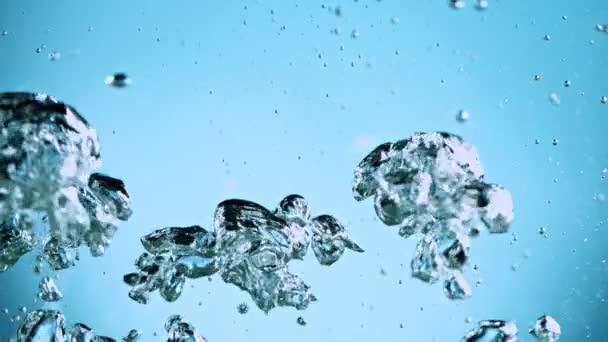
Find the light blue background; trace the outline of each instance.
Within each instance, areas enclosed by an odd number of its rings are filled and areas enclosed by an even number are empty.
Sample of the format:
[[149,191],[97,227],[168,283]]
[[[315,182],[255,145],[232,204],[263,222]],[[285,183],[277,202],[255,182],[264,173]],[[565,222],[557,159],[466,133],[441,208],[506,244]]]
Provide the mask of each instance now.
[[[599,192],[608,195],[608,179],[602,180],[602,169],[608,167],[608,106],[599,102],[608,92],[608,34],[595,31],[595,24],[608,23],[608,1],[491,0],[487,12],[476,11],[471,0],[462,11],[451,10],[444,0],[399,1],[395,0],[326,3],[326,7],[341,4],[343,15],[339,18],[317,1],[266,0],[262,1],[146,1],[0,0],[0,8],[0,48],[0,91],[42,91],[75,106],[99,131],[104,165],[102,171],[124,179],[133,199],[135,214],[118,232],[106,256],[94,259],[84,252],[77,266],[58,275],[65,298],[59,305],[70,322],[85,322],[99,333],[120,339],[131,327],[144,331],[143,341],[163,341],[163,323],[170,314],[183,313],[212,342],[235,341],[437,341],[456,342],[471,326],[464,319],[513,319],[519,324],[521,341],[531,341],[526,331],[543,312],[552,315],[562,324],[563,341],[608,341],[607,203],[593,199]],[[143,251],[137,239],[151,230],[165,226],[199,224],[210,228],[215,205],[228,197],[250,199],[272,209],[289,192],[305,195],[314,214],[330,213],[342,220],[367,253],[348,253],[331,268],[319,266],[312,256],[291,265],[312,287],[319,300],[302,313],[292,309],[274,309],[267,317],[254,307],[248,295],[218,279],[189,282],[181,298],[174,304],[165,304],[157,294],[146,307],[129,300],[121,276],[134,269],[131,262]],[[454,303],[445,298],[440,285],[430,286],[410,278],[409,262],[417,239],[404,240],[376,220],[371,201],[355,203],[350,192],[353,167],[378,143],[400,139],[420,130],[456,132],[478,147],[488,179],[512,190],[517,217],[510,233],[500,236],[483,235],[473,241],[471,264],[479,265],[479,273],[467,272],[470,283],[482,280],[470,300]],[[0,277],[0,305],[15,314],[18,306],[40,307],[32,302],[39,277],[33,275],[31,257]],[[119,91],[103,84],[105,75],[124,70],[134,79],[131,87]],[[4,341],[18,329],[4,317],[0,318],[0,339]],[[471,112],[471,120],[463,125],[453,119],[460,108]],[[251,305],[248,315],[238,315],[236,306],[243,301]],[[547,98],[552,91],[559,95],[562,105],[554,108]],[[48,52],[60,51],[61,59],[50,62]],[[304,328],[295,323],[299,314],[309,323]],[[538,235],[539,226],[547,227],[548,238]],[[349,36],[354,28],[361,34],[356,40]],[[532,80],[536,73],[544,75],[542,82]],[[34,52],[43,43],[47,49],[41,54]],[[519,239],[511,245],[513,231]],[[329,33],[339,27],[340,35]]]

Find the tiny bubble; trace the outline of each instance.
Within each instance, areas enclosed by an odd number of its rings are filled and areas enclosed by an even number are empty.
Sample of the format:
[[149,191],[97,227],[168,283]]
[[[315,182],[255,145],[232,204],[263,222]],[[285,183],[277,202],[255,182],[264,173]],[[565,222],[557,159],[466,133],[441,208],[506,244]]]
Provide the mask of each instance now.
[[551,36],[547,34],[547,35],[544,36],[544,40],[549,41],[551,40]]
[[571,85],[571,81],[567,80],[565,81],[564,82],[564,87],[570,87]]
[[477,7],[477,9],[482,10],[484,10],[488,8],[489,4],[490,3],[486,0],[478,0]]
[[462,123],[468,121],[470,117],[470,115],[468,111],[464,110],[460,110],[457,116],[457,121]]
[[62,54],[56,51],[55,51],[48,54],[48,59],[51,61],[55,61],[60,59]]
[[559,140],[555,138],[552,140],[552,145],[555,146],[557,146],[559,144]]
[[297,319],[297,323],[301,326],[305,326],[307,323],[302,316],[299,316]]
[[247,313],[249,309],[247,304],[245,303],[240,303],[237,308],[239,313],[242,314],[242,315]]

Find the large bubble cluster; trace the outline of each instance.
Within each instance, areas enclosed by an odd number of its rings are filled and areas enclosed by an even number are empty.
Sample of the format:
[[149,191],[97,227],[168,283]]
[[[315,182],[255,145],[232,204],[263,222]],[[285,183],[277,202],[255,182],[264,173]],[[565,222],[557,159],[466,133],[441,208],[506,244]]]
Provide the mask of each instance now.
[[62,342],[115,342],[116,340],[112,338],[98,335],[87,325],[80,323],[75,323],[69,329],[66,329],[65,317],[61,312],[53,310],[41,310],[31,311],[26,317],[17,332],[17,342],[43,341]]
[[376,214],[384,224],[399,227],[399,234],[406,238],[418,233],[422,234],[411,262],[412,276],[430,284],[443,278],[445,294],[451,299],[462,299],[471,295],[471,291],[462,274],[469,256],[470,238],[479,235],[481,225],[485,225],[490,233],[505,233],[513,220],[513,206],[510,193],[501,186],[485,182],[483,170],[476,148],[455,135],[441,132],[431,133],[417,133],[407,139],[379,145],[359,163],[354,172],[353,193],[355,200],[360,201],[373,196]]
[[87,246],[93,256],[103,255],[117,229],[118,221],[126,221],[131,215],[130,198],[122,181],[96,172],[101,165],[99,145],[96,132],[74,108],[58,101],[47,95],[30,93],[1,93],[0,101],[0,272],[6,271],[16,263],[20,257],[35,249],[40,249],[43,257],[53,270],[66,269],[74,263],[75,256],[72,251],[82,245]]
[[322,215],[311,218],[306,200],[300,195],[291,195],[284,198],[273,212],[254,202],[232,199],[221,202],[216,208],[212,232],[199,226],[162,228],[141,238],[141,242],[146,250],[135,262],[138,271],[124,276],[124,282],[133,287],[128,295],[134,300],[144,304],[148,302],[149,293],[157,290],[166,301],[175,301],[180,295],[187,278],[197,278],[214,275],[218,271],[224,282],[232,284],[249,293],[259,308],[266,312],[277,306],[289,306],[304,310],[311,302],[316,300],[309,287],[300,277],[290,272],[287,266],[291,260],[304,258],[310,245],[320,265],[331,265],[339,259],[346,249],[363,252],[362,248],[348,236],[344,227],[331,215]]

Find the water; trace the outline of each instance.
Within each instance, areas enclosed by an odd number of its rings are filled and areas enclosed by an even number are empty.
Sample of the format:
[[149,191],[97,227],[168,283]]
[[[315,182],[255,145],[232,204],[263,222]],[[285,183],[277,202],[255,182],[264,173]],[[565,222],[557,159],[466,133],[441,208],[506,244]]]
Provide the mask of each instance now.
[[[608,341],[605,324],[608,284],[606,192],[608,106],[607,5],[604,1],[419,1],[411,2],[359,0],[328,3],[313,1],[252,1],[206,2],[112,1],[84,3],[64,0],[44,3],[27,0],[6,2],[0,13],[0,92],[41,92],[73,106],[96,131],[103,165],[76,177],[85,190],[91,172],[101,172],[123,180],[132,206],[113,212],[128,220],[111,220],[112,229],[92,229],[79,248],[48,248],[26,240],[12,251],[21,256],[0,277],[0,338],[8,341],[37,309],[60,310],[68,333],[75,327],[120,340],[135,328],[143,342],[177,339],[193,326],[200,341],[372,341],[458,341],[484,321],[514,322],[519,341],[536,341],[530,329],[540,328],[538,335],[554,337],[553,321],[541,328],[544,315],[558,323],[561,341]],[[364,252],[347,251],[331,266],[320,265],[312,247],[304,258],[289,260],[289,273],[299,275],[317,298],[303,310],[277,306],[265,314],[247,292],[225,282],[219,273],[185,281],[180,297],[168,303],[155,293],[146,306],[131,300],[123,276],[135,270],[133,263],[144,250],[139,238],[161,228],[201,226],[213,232],[214,210],[223,201],[234,198],[255,202],[271,211],[288,193],[304,196],[313,217],[329,214],[336,218]],[[485,229],[470,239],[469,255],[464,266],[433,285],[412,277],[411,262],[422,234],[403,239],[398,227],[388,227],[376,215],[373,199],[357,202],[351,193],[353,170],[379,144],[407,139],[416,132],[450,132],[476,147],[484,172],[484,182],[498,183],[512,195],[514,219],[504,234],[491,234]],[[38,197],[34,227],[44,227],[68,216],[44,217],[56,201]],[[44,277],[52,278],[64,298],[50,304],[38,298],[39,284]],[[273,266],[285,252],[257,253],[251,264]],[[96,196],[116,205],[125,203],[119,192],[97,191]],[[35,177],[38,183],[56,189],[53,178]],[[40,332],[49,336],[57,333],[51,320]],[[184,317],[165,330],[165,323],[174,313]],[[466,299],[450,300],[445,293],[446,279],[453,294]],[[181,263],[185,270],[200,264],[192,257]],[[250,310],[243,316],[237,308],[244,302]],[[465,280],[471,296],[457,289]],[[49,236],[33,227],[29,236]],[[73,170],[67,167],[50,170],[62,172]]]

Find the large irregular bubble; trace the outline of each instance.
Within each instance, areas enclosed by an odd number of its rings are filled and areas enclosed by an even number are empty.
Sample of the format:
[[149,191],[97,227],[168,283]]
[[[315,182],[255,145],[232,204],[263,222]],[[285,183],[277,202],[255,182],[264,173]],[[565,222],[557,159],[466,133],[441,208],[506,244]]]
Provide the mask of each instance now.
[[432,284],[443,279],[446,296],[451,299],[461,299],[471,296],[471,291],[462,273],[469,257],[470,239],[480,233],[479,227],[484,225],[490,233],[503,233],[507,231],[514,218],[511,194],[499,185],[484,182],[484,173],[476,148],[455,135],[442,132],[430,133],[417,133],[407,139],[379,145],[359,163],[354,172],[353,194],[357,202],[373,196],[376,214],[385,225],[399,227],[399,235],[406,238],[415,234],[422,234],[411,262],[411,276]]
[[131,286],[130,298],[142,304],[148,303],[149,293],[157,290],[166,301],[175,301],[181,294],[187,278],[199,278],[219,273],[224,282],[232,284],[249,293],[259,308],[266,312],[277,306],[289,306],[304,310],[311,302],[316,300],[309,287],[299,276],[290,272],[287,266],[291,260],[304,258],[310,245],[320,265],[331,265],[339,259],[346,249],[363,252],[362,248],[348,236],[345,229],[332,215],[322,215],[311,218],[306,200],[300,195],[289,195],[282,200],[276,210],[271,211],[256,203],[238,199],[232,199],[221,202],[216,208],[212,232],[199,226],[183,227],[169,227],[157,230],[141,238],[141,242],[146,250],[134,263],[139,271],[124,275],[124,282]]
[[197,330],[192,324],[188,322],[180,315],[171,315],[167,320],[165,324],[165,329],[168,335],[167,342],[205,342],[207,341]]
[[554,342],[558,341],[561,335],[561,328],[558,322],[552,317],[547,315],[543,315],[536,320],[534,327],[529,330],[530,334],[535,337],[538,341],[543,342]]
[[479,322],[477,327],[468,332],[461,340],[461,342],[481,342],[485,341],[492,342],[516,342],[518,330],[514,322],[501,320],[485,320]]
[[53,270],[65,269],[73,265],[75,257],[74,252],[79,246],[87,246],[93,256],[103,255],[117,229],[118,221],[126,221],[131,216],[130,199],[123,181],[96,172],[101,165],[100,150],[96,132],[82,116],[72,106],[59,102],[48,95],[28,93],[0,93],[0,272],[7,271],[25,254],[35,249],[41,250],[42,255]]

